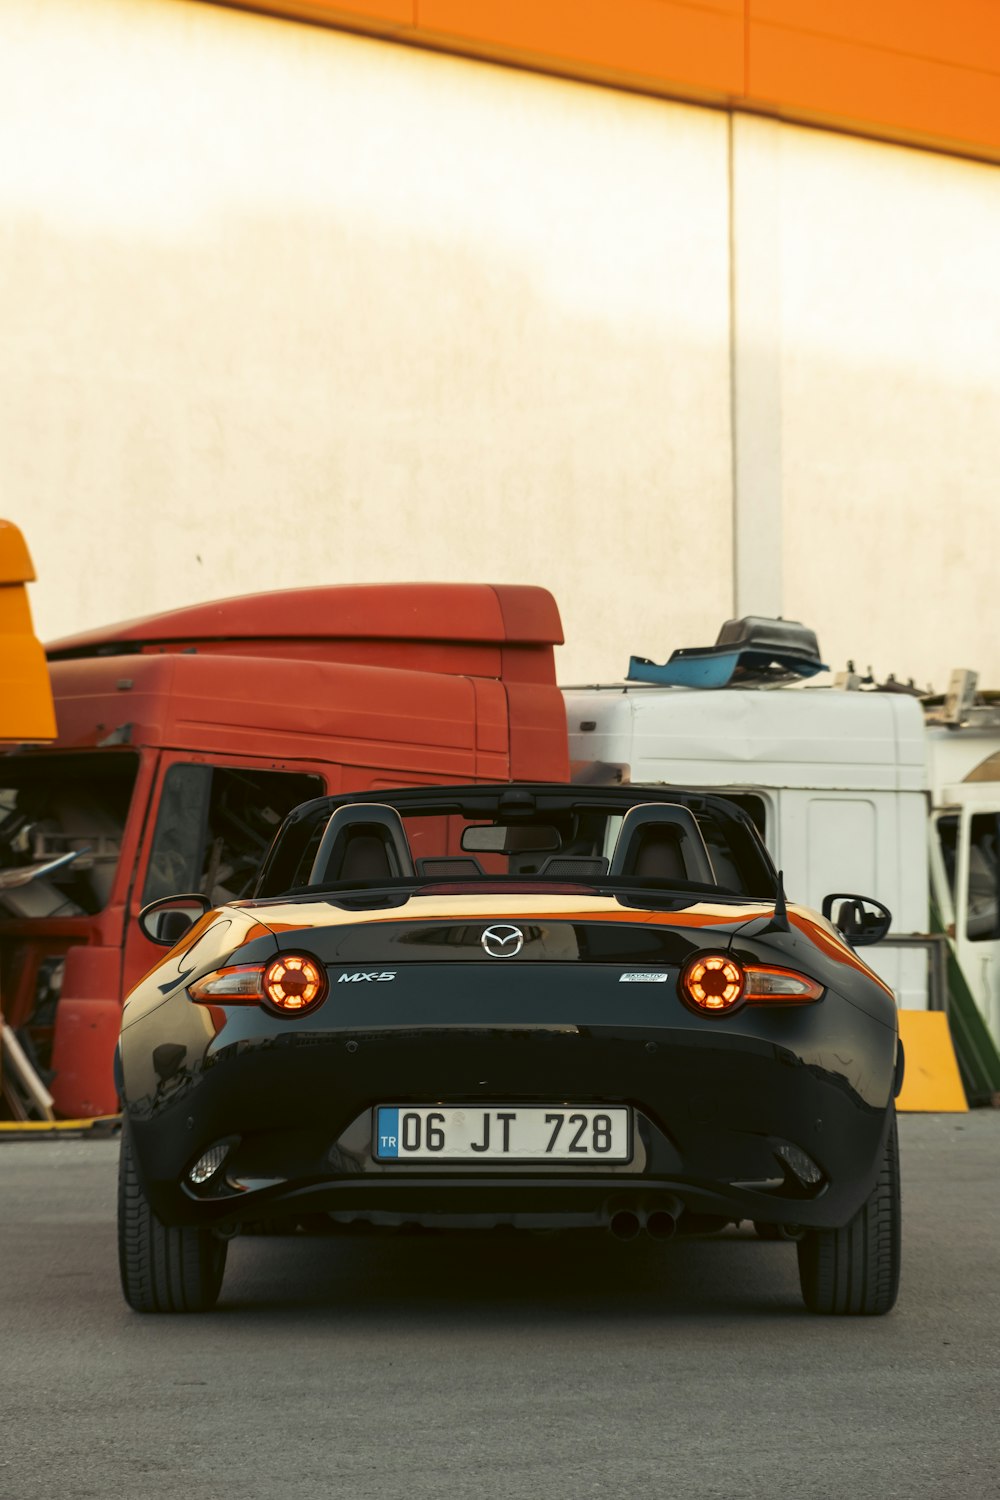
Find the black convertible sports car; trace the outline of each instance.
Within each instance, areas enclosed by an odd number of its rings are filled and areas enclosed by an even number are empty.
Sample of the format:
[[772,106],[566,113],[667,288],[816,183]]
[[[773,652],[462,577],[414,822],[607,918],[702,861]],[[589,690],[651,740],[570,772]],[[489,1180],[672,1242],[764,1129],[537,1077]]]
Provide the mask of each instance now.
[[880,1314],[894,1305],[900,1266],[900,1209],[895,1107],[903,1066],[893,994],[853,951],[885,934],[890,914],[860,897],[831,895],[820,914],[785,902],[780,879],[749,816],[724,797],[649,789],[510,784],[399,790],[307,802],[285,819],[263,864],[254,897],[211,911],[201,895],[157,901],[139,917],[147,936],[170,950],[126,1000],[116,1064],[124,1109],[120,1178],[120,1264],[125,1297],[137,1311],[202,1311],[218,1299],[229,1238],[241,1227],[284,1219],[314,1226],[604,1228],[623,1238],[709,1232],[751,1219],[765,1237],[796,1238],[803,1296],[815,1312]]

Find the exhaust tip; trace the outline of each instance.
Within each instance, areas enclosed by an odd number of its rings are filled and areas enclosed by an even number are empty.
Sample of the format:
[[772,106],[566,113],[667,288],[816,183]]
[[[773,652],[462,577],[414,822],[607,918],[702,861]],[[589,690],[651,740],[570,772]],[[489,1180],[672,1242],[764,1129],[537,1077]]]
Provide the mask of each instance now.
[[646,1227],[649,1234],[653,1239],[664,1240],[671,1238],[676,1230],[676,1221],[674,1215],[664,1210],[658,1210],[651,1213],[648,1217]]
[[638,1237],[642,1227],[638,1215],[632,1211],[624,1210],[615,1213],[611,1218],[609,1226],[611,1233],[617,1238],[624,1241],[632,1240]]

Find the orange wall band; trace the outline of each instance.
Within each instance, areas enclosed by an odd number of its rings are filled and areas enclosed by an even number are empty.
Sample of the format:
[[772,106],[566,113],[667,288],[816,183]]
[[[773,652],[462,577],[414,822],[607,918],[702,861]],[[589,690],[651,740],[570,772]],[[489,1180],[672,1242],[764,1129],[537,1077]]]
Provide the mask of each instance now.
[[223,5],[321,24],[570,77],[691,101],[751,110],[787,119],[1000,162],[1000,0],[825,0],[340,0],[213,0]]

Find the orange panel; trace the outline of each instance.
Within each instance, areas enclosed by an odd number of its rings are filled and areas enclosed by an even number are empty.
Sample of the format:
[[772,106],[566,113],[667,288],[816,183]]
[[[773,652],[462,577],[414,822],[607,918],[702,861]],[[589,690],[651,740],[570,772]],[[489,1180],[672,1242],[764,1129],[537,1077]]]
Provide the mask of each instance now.
[[356,13],[395,21],[409,25],[415,23],[415,0],[353,0],[348,9]]
[[748,101],[782,110],[789,107],[820,121],[878,127],[925,140],[1000,146],[1000,76],[761,24],[751,24]]
[[118,1102],[113,1073],[113,1059],[121,1021],[121,1003],[117,998],[80,1000],[68,998],[60,1001],[56,1015],[56,1031],[53,1047],[53,1066],[57,1073],[52,1085],[56,1112],[64,1117],[81,1118],[117,1112]]
[[743,7],[739,0],[721,0],[705,5],[684,4],[674,0],[589,0],[476,0],[417,0],[418,36],[430,33],[436,37],[550,60],[553,66],[563,69],[577,65],[600,68],[661,84],[670,81],[681,86],[695,86],[731,95],[743,90]]
[[812,33],[925,58],[932,61],[1000,73],[1000,4],[993,0],[915,0],[783,0],[747,0],[750,22],[759,21],[782,25],[800,32]]
[[1000,0],[799,0],[345,0],[215,0],[240,7],[311,20],[504,63],[711,104],[743,105],[794,120],[1000,160]]
[[35,574],[29,553],[21,531],[14,523],[0,519],[0,585],[26,583],[35,579]]
[[0,740],[13,741],[53,739],[56,732],[51,686],[44,650],[34,636],[30,609],[25,584],[36,577],[22,533],[17,526],[7,520],[0,520]]
[[295,19],[351,29],[395,32],[399,28],[411,28],[414,23],[415,0],[351,0],[346,4],[336,4],[329,0],[214,0],[214,2],[233,9],[251,10],[281,18]]

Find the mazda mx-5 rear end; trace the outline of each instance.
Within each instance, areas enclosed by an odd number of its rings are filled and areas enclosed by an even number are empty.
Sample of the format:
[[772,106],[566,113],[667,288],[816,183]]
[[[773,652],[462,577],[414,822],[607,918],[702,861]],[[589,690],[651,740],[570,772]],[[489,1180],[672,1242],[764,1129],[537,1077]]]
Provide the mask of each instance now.
[[[171,948],[128,1000],[118,1057],[125,1108],[121,1185],[121,1266],[127,1300],[141,1311],[204,1309],[219,1296],[227,1239],[243,1225],[282,1219],[336,1232],[339,1226],[606,1229],[624,1238],[710,1232],[742,1220],[797,1238],[804,1296],[820,1312],[886,1312],[896,1296],[899,1221],[894,1112],[902,1065],[893,997],[831,922],[786,900],[750,820],[720,798],[650,791],[508,786],[393,791],[382,801],[322,799],[291,814],[264,864],[254,900],[208,912],[195,893],[159,903],[142,917],[148,935]],[[840,1238],[861,1247],[850,1286],[832,1268]],[[855,942],[871,939],[882,917],[871,902],[865,932],[855,904]]]

